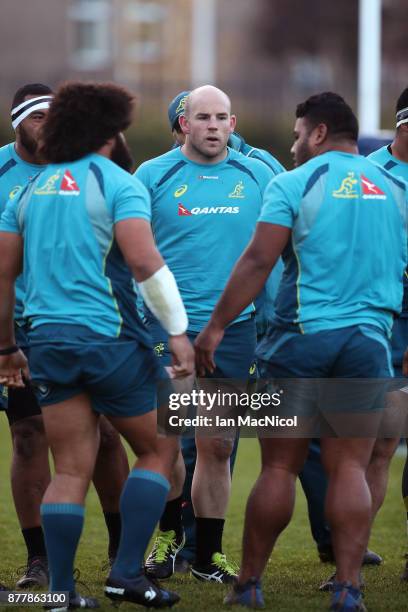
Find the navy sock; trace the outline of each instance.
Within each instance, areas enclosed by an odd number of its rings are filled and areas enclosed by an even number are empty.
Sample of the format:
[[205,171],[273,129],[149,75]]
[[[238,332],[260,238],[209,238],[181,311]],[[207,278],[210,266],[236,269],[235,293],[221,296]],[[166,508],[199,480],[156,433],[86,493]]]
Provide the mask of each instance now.
[[160,519],[160,531],[167,531],[174,530],[178,541],[182,539],[183,532],[182,517],[182,496],[179,497],[166,503],[164,511]]
[[116,557],[118,548],[119,546],[121,530],[121,521],[120,512],[114,513],[103,512],[104,516],[106,525],[108,530],[109,538],[108,556],[110,559]]
[[225,520],[217,518],[204,518],[196,517],[196,540],[197,552],[196,550],[197,565],[204,566],[211,563],[212,555],[217,552],[222,553],[222,539]]
[[75,595],[75,586],[73,576],[73,568],[75,555],[82,530],[84,521],[84,507],[77,504],[64,503],[60,504],[41,504],[41,511],[42,520],[47,552],[50,574],[50,591],[69,591],[71,595]]
[[46,557],[46,553],[44,537],[43,531],[41,525],[36,527],[22,529],[22,533],[24,538],[27,550],[28,556],[28,562],[32,559],[36,557]]
[[120,506],[122,527],[120,543],[116,559],[111,572],[111,577],[135,578],[141,571],[145,551],[157,523],[163,511],[170,486],[165,477],[158,473],[142,469],[133,469],[126,482],[121,497]]

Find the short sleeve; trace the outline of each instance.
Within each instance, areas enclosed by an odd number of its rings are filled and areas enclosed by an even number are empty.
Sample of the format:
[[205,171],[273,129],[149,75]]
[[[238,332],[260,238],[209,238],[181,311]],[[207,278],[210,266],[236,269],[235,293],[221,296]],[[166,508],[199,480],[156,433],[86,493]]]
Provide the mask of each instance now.
[[146,163],[142,163],[138,168],[134,174],[134,177],[141,181],[142,184],[148,189],[150,189],[150,175],[148,169],[148,167]]
[[138,179],[134,178],[119,187],[115,195],[115,199],[113,219],[114,223],[130,218],[140,218],[151,222],[151,203],[149,193],[142,183]]
[[272,180],[266,188],[264,196],[262,209],[258,221],[279,225],[290,228],[294,226],[295,219],[297,215],[298,204],[296,195],[290,187],[287,180],[289,173],[283,173]]
[[17,214],[17,203],[18,197],[7,202],[5,209],[0,219],[0,231],[5,232],[18,233],[18,234],[22,233],[18,223]]

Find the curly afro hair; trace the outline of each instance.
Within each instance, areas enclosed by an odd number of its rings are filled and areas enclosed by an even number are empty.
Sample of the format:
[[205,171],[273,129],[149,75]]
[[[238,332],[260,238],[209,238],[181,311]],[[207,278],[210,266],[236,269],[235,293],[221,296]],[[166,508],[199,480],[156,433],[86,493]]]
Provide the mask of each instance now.
[[112,83],[74,82],[66,82],[57,91],[50,108],[42,130],[42,153],[49,163],[58,163],[68,161],[74,161],[100,149],[108,140],[127,128],[131,123],[134,99],[133,95],[127,90]]

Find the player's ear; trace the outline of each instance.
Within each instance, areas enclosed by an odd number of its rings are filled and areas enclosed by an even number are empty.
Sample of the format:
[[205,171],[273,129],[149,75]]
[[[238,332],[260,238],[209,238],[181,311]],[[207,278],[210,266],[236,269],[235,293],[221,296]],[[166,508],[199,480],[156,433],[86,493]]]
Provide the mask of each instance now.
[[326,124],[322,123],[319,123],[314,129],[312,134],[313,140],[313,144],[317,146],[321,145],[327,139],[328,135],[328,129]]
[[187,119],[184,115],[181,115],[179,118],[179,123],[183,133],[188,134],[190,130],[189,129],[189,123]]
[[235,131],[236,126],[237,122],[236,116],[235,115],[231,115],[230,120],[230,129],[231,133]]

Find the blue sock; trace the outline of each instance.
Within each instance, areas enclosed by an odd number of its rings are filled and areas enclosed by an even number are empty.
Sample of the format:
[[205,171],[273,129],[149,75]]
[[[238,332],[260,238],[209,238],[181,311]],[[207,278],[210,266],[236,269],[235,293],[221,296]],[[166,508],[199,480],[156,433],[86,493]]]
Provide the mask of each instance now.
[[110,577],[135,578],[141,571],[145,551],[157,523],[163,511],[170,486],[166,478],[158,473],[142,469],[133,469],[126,482],[121,496],[120,506],[122,526],[120,543],[117,556],[111,572]]
[[73,569],[75,554],[82,531],[84,520],[84,507],[77,504],[63,503],[57,504],[41,504],[41,510],[42,522],[46,545],[50,574],[50,591],[69,591],[71,595],[75,595],[75,586],[73,576]]

